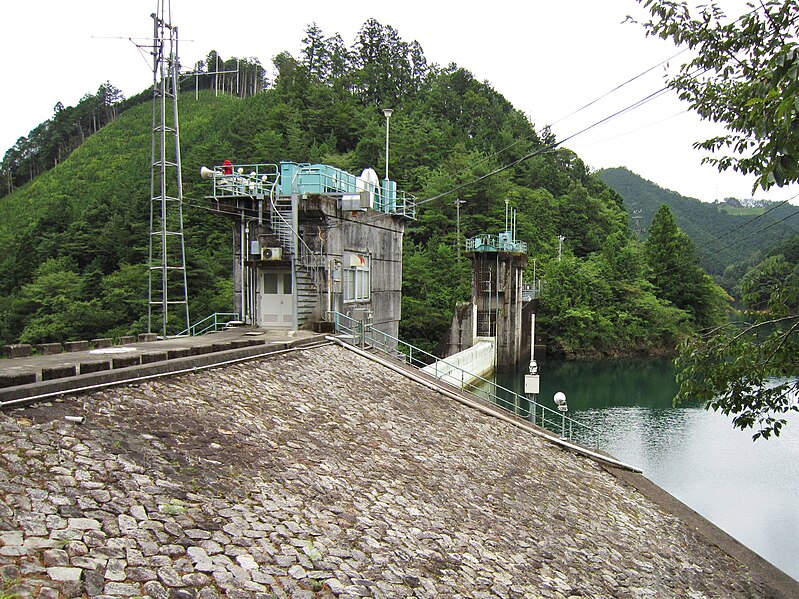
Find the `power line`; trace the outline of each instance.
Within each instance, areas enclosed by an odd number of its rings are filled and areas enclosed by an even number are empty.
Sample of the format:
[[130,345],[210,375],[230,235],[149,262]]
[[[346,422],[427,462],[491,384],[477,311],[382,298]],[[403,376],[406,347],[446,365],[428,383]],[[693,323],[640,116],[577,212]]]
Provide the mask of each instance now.
[[607,116],[553,144],[548,145],[527,154],[516,160],[468,182],[442,193],[418,202],[415,204],[419,206],[459,191],[469,186],[477,183],[497,174],[533,157],[539,155],[546,153],[552,153],[566,142],[580,135],[621,115],[636,109],[653,100],[667,92],[670,89],[666,86]]
[[[591,101],[552,123],[545,126],[549,128],[579,113],[635,81],[659,67],[667,63],[688,50],[683,49],[670,57],[657,63],[623,82]],[[476,162],[471,164],[469,168],[473,168],[525,141],[529,141],[534,136],[536,132],[534,132],[517,140]]]
[[720,251],[727,248],[747,240],[761,233],[766,230],[783,222],[795,216],[799,215],[799,210],[796,211],[779,220],[773,222],[747,236],[740,239],[736,240],[729,244],[718,249]]
[[633,82],[657,68],[667,63],[673,59],[687,51],[687,48],[678,52],[672,56],[656,64],[622,83],[579,108],[564,116],[549,125],[551,127],[579,113],[619,90],[625,86]]
[[[788,203],[791,200],[799,196],[799,194],[797,194],[792,197],[773,205],[771,208],[741,224],[737,227],[720,235],[708,242],[697,247],[697,249],[701,249],[739,230],[757,220],[765,216],[777,208]],[[731,246],[725,246],[725,248],[719,248],[724,249]],[[734,242],[738,244],[738,241]]]
[[640,132],[644,130],[661,124],[688,113],[690,112],[690,108],[688,108],[664,118],[622,133],[585,144],[583,147],[605,143]]
[[[791,200],[799,196],[799,193],[792,197],[776,204],[766,211],[752,218],[735,228],[730,230],[701,245],[696,247],[697,250],[708,246],[733,233],[761,218],[777,208],[786,204]],[[793,217],[799,215],[799,210],[798,210],[777,221],[772,222],[758,230],[742,238],[736,240],[724,246],[717,248],[717,253],[752,238],[758,235],[764,231]],[[678,267],[674,267],[658,272],[652,276],[657,277],[674,272]]]

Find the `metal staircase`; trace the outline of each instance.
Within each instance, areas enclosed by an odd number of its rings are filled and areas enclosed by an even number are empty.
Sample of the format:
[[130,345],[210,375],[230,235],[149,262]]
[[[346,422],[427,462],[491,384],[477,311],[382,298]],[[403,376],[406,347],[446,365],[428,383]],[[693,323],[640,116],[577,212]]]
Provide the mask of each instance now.
[[293,210],[292,205],[292,198],[284,196],[280,197],[272,193],[270,196],[270,223],[272,231],[285,251],[291,256],[295,256],[297,243],[296,242],[299,232],[295,235]]
[[321,254],[312,250],[304,241],[301,236],[302,232],[294,216],[294,202],[297,196],[276,196],[274,187],[269,199],[270,219],[270,224],[272,231],[286,255],[291,256],[296,300],[296,312],[297,326],[302,327],[309,319],[318,305],[322,289],[321,273],[324,265]]

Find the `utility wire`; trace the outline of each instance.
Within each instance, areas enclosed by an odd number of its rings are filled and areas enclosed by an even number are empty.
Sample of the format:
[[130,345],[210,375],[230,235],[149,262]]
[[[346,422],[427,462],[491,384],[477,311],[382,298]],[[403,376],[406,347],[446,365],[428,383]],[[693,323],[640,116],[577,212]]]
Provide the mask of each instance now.
[[779,220],[775,221],[748,235],[740,239],[736,240],[729,244],[718,249],[720,251],[737,244],[747,240],[761,233],[766,230],[783,222],[795,216],[799,215],[799,210],[796,211]]
[[[685,48],[666,59],[661,61],[639,73],[584,105],[552,123],[548,127],[561,122],[579,113],[654,70],[686,52],[690,48]],[[617,113],[609,116],[562,140],[555,147],[607,121],[648,102],[669,90],[668,85]],[[471,169],[490,159],[531,138],[533,133],[516,141],[471,165]],[[740,21],[747,16],[766,8],[761,5],[738,17],[734,22]],[[694,79],[709,71],[707,67],[689,76]],[[431,199],[437,199],[449,193],[445,193]],[[532,153],[527,155],[524,159],[531,157],[536,154]],[[467,185],[462,185],[452,192],[461,189]],[[476,182],[483,180],[481,176]],[[427,199],[419,203],[426,203]]]
[[[689,50],[686,48],[652,66],[619,84],[613,88],[584,105],[574,110],[568,114],[547,125],[546,128],[550,128],[555,125],[579,113],[630,84],[659,67],[669,62]],[[470,165],[471,169],[525,141],[529,141],[536,133],[534,130],[532,133],[519,139]]]
[[[774,205],[766,211],[752,218],[733,229],[722,234],[701,245],[696,247],[697,250],[706,247],[739,230],[757,220],[765,216],[770,212],[786,204],[791,200],[799,196],[799,193],[792,197]],[[781,219],[773,222],[742,238],[735,240],[728,244],[718,248],[716,251],[719,252],[752,238],[758,235],[764,231],[793,217],[799,215],[799,210],[798,210]],[[657,272],[652,276],[659,277],[670,273],[677,270],[677,266]]]
[[527,154],[518,159],[477,178],[435,196],[417,202],[416,207],[457,192],[464,188],[475,184],[525,161],[532,157],[547,153],[553,153],[562,145],[568,141],[626,113],[636,109],[670,91],[668,87],[664,86],[658,90],[574,133],[553,144],[545,146]]
[[[764,217],[772,211],[786,204],[791,200],[799,196],[799,194],[797,194],[792,197],[773,205],[772,207],[760,214],[755,216],[747,221],[734,228],[699,246],[695,249],[701,249],[739,230],[757,220]],[[734,242],[738,244],[738,241]],[[730,247],[729,245],[724,247]],[[726,248],[720,248],[719,250]]]
[[642,77],[655,69],[669,62],[682,54],[688,50],[687,47],[668,58],[656,64],[615,87],[579,108],[564,116],[547,126],[551,127],[579,113],[631,83]]

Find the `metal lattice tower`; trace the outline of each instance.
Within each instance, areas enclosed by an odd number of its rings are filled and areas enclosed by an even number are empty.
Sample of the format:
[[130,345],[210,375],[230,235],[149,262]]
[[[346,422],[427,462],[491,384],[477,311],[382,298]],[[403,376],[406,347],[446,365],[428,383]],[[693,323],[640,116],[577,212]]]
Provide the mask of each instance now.
[[172,26],[169,0],[158,0],[156,12],[151,15],[154,25],[152,53],[153,57],[153,91],[152,144],[150,190],[150,225],[148,303],[148,331],[152,332],[160,312],[160,332],[165,337],[169,330],[182,331],[190,328],[189,316],[182,206],[183,202],[178,110],[179,61],[178,56],[178,28]]

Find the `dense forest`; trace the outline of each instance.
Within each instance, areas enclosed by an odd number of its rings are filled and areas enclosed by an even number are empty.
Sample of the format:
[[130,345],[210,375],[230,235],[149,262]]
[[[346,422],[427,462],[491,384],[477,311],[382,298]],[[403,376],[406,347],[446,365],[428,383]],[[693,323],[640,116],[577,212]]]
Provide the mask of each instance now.
[[646,238],[648,225],[663,204],[670,206],[679,227],[695,242],[700,265],[725,289],[739,299],[738,284],[743,274],[762,259],[770,249],[792,235],[799,233],[799,215],[795,206],[787,203],[763,202],[758,207],[742,207],[741,202],[732,199],[722,202],[704,202],[664,189],[624,168],[613,168],[600,171],[601,179],[624,198],[625,205],[631,216],[631,227],[642,240]]
[[[221,65],[214,51],[182,84],[184,92],[180,107],[189,290],[193,320],[232,308],[230,225],[207,210],[208,183],[195,176],[201,165],[219,164],[225,157],[240,163],[321,162],[359,173],[364,167],[384,168],[385,121],[380,108],[394,108],[391,124],[392,179],[424,201],[416,220],[409,225],[405,239],[402,338],[432,349],[447,329],[456,302],[469,298],[470,277],[467,262],[458,260],[463,238],[503,230],[506,198],[518,211],[517,230],[546,285],[538,316],[539,328],[548,333],[554,352],[570,354],[621,354],[670,350],[692,330],[714,324],[723,316],[726,294],[700,269],[694,249],[667,207],[656,211],[646,243],[640,243],[632,231],[622,198],[545,130],[540,130],[493,88],[454,63],[444,67],[428,63],[418,42],[404,42],[396,30],[372,20],[364,24],[351,47],[312,24],[307,30],[299,57],[283,52],[274,57],[276,79],[268,83],[257,59],[221,61],[227,71],[244,62],[248,75],[209,75]],[[0,201],[0,342],[43,342],[140,332],[146,328],[146,307],[151,113],[146,90],[134,99],[106,101],[88,95],[76,108],[59,108],[53,118],[7,152],[3,162],[5,196]],[[461,240],[456,237],[456,198],[465,201],[460,210]],[[561,256],[558,251],[558,236],[566,237]]]
[[[53,116],[30,131],[28,135],[20,137],[11,149],[7,150],[0,165],[0,198],[62,162],[91,135],[97,132],[127,109],[152,99],[150,88],[126,100],[120,90],[106,80],[94,94],[86,93],[74,108],[56,101]],[[264,69],[257,59],[221,58],[216,51],[210,51],[204,61],[198,61],[191,72],[181,79],[180,87],[184,92],[208,90],[244,97],[263,91],[267,83]]]

